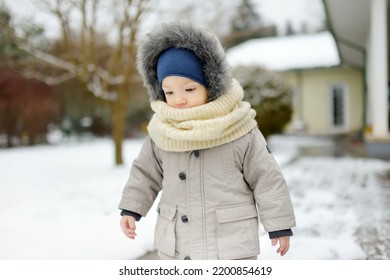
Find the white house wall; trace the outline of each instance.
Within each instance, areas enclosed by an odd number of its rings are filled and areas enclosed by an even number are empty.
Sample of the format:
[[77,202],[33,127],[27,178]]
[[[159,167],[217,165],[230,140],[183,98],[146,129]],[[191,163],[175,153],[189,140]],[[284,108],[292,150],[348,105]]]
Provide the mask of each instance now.
[[[348,133],[357,132],[362,129],[363,117],[363,109],[362,76],[361,72],[350,68],[332,68],[328,69],[304,70],[297,72],[296,71],[286,72],[282,74],[285,79],[295,90],[295,94],[299,94],[302,96],[296,96],[295,99],[293,119],[286,130],[290,131],[296,130],[296,124],[304,123],[306,132],[314,134]],[[331,122],[331,117],[332,111],[330,99],[330,87],[333,85],[342,85],[346,90],[346,121],[344,129],[334,127]]]

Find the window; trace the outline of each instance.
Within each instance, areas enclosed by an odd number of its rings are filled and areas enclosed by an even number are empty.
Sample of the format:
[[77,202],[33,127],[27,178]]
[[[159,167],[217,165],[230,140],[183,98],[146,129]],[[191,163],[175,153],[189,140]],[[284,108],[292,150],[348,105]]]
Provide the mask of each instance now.
[[346,124],[346,91],[345,86],[341,84],[336,84],[338,85],[331,85],[330,88],[330,99],[331,127],[336,128],[345,128]]

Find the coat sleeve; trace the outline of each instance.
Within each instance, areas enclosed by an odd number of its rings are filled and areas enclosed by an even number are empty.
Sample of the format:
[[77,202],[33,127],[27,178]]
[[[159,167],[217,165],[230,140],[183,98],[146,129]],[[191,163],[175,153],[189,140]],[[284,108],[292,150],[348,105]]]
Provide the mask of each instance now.
[[143,145],[137,158],[133,162],[130,174],[122,193],[122,197],[118,207],[121,209],[137,213],[144,217],[152,206],[161,188],[163,175],[162,172],[161,161],[153,141],[148,136],[148,138]]
[[277,231],[290,229],[296,225],[294,212],[292,203],[285,179],[276,161],[270,153],[263,135],[256,127],[251,133],[250,141],[244,159],[243,170],[245,179],[249,186],[252,190],[258,207],[260,220],[267,232]]

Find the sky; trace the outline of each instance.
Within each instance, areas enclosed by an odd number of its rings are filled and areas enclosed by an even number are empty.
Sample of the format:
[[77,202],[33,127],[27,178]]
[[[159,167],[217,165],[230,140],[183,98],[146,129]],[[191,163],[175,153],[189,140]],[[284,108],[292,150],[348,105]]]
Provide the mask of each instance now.
[[321,23],[321,21],[324,17],[324,13],[322,4],[321,0],[254,0],[258,5],[260,13],[264,16],[264,19],[268,22],[272,22],[276,24],[279,28],[283,30],[287,21],[291,22],[294,28],[300,29],[302,23],[306,23],[314,27],[318,27]]
[[[275,23],[277,26],[279,31],[283,33],[287,22],[290,21],[295,29],[301,29],[302,23],[306,23],[314,29],[320,25],[324,14],[321,0],[253,0],[263,18],[266,23]],[[47,30],[47,35],[50,37],[55,37],[58,29],[58,24],[53,18],[43,13],[34,4],[41,2],[36,0],[0,0],[0,4],[2,2],[6,3],[13,12],[20,16],[33,19],[37,22],[45,25]],[[167,1],[163,2],[157,2],[161,5],[160,3],[167,3]],[[174,3],[178,3],[175,0]],[[203,15],[199,15],[200,18]],[[189,2],[193,3],[192,0]]]

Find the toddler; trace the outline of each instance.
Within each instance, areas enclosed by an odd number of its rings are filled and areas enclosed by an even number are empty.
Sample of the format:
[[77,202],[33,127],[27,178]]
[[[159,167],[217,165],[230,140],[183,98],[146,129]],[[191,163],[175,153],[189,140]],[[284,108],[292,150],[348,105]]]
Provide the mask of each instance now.
[[138,67],[148,91],[154,114],[148,126],[148,136],[132,166],[130,176],[123,191],[119,207],[122,211],[121,227],[126,236],[132,239],[136,237],[136,221],[147,214],[161,190],[161,199],[157,206],[158,216],[155,229],[154,244],[161,259],[256,259],[260,251],[258,226],[260,220],[271,239],[272,245],[280,244],[276,252],[283,256],[289,250],[291,230],[295,225],[295,217],[288,189],[280,169],[270,152],[254,118],[256,113],[247,102],[242,101],[244,94],[242,87],[231,75],[231,70],[226,60],[224,50],[214,33],[209,30],[182,23],[168,23],[148,34],[140,45],[137,59]]

